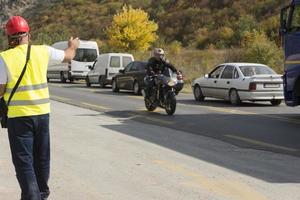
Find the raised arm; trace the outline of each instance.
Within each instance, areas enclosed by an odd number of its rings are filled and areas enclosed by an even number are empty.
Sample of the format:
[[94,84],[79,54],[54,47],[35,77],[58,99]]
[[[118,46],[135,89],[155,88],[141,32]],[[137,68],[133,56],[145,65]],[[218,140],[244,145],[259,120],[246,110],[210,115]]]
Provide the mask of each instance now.
[[79,45],[79,38],[72,39],[74,38],[72,37],[71,37],[68,43],[68,47],[65,51],[65,56],[63,62],[66,63],[70,62],[75,56],[76,54],[76,50],[78,49]]

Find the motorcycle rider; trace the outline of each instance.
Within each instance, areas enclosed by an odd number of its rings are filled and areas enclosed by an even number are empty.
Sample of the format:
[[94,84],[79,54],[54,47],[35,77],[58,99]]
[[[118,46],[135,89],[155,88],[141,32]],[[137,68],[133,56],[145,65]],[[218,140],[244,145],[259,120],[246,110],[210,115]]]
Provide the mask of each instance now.
[[150,91],[153,86],[154,86],[154,82],[151,76],[156,75],[168,76],[167,74],[161,75],[166,72],[167,69],[171,69],[171,71],[175,73],[180,74],[180,72],[166,59],[164,50],[160,48],[155,48],[153,52],[153,57],[152,57],[148,60],[148,64],[146,68],[146,72],[145,83],[146,87],[145,88],[145,94],[147,98],[150,94]]

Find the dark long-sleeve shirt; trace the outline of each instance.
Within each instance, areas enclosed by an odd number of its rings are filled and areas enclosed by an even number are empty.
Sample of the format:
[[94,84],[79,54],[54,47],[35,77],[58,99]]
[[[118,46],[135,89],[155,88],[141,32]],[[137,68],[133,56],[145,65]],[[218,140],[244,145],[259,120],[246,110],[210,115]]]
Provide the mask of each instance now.
[[147,75],[150,75],[152,70],[155,74],[160,73],[161,73],[165,71],[166,68],[168,68],[172,70],[173,72],[177,72],[177,69],[172,64],[165,60],[158,60],[154,57],[153,57],[149,59],[148,64],[146,70],[147,71]]

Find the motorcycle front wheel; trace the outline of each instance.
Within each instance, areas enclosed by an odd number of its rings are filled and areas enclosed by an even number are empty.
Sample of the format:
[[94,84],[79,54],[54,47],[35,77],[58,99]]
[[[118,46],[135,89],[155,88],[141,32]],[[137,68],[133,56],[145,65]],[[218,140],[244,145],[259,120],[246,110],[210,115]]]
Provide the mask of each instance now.
[[172,91],[171,93],[169,93],[166,99],[165,104],[165,109],[168,115],[173,115],[175,113],[176,109],[176,105],[177,103],[175,95]]
[[147,110],[151,112],[155,110],[157,106],[149,99],[147,98],[144,99],[145,103],[145,106]]

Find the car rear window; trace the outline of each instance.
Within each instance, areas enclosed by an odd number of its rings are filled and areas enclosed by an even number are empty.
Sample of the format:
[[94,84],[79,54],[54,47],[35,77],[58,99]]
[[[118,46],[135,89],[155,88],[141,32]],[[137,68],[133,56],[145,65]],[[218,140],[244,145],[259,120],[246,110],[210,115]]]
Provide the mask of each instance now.
[[120,57],[118,56],[112,56],[111,59],[110,63],[110,67],[115,68],[120,68],[121,64],[120,63]]
[[127,66],[127,65],[133,61],[132,58],[133,57],[124,56],[123,59],[123,67]]
[[239,67],[244,76],[248,77],[256,75],[263,75],[268,74],[266,75],[276,74],[272,69],[266,66],[241,66]]

